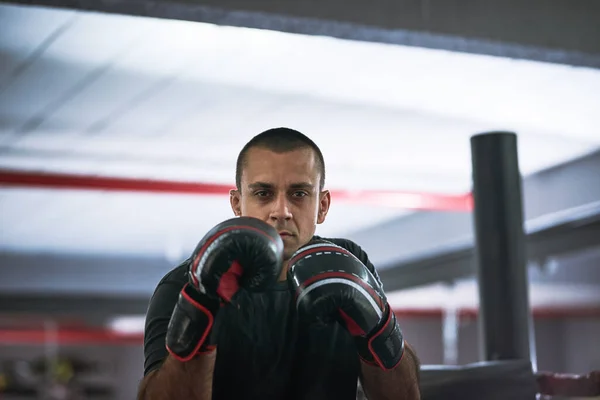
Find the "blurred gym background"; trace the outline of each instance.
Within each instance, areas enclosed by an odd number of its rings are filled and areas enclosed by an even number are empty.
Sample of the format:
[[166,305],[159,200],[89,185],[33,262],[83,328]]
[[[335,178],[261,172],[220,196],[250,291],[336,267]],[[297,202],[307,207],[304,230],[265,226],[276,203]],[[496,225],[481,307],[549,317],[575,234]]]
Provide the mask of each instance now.
[[133,399],[143,370],[143,320],[148,300],[161,277],[189,254],[199,239],[215,224],[232,216],[226,191],[233,186],[235,157],[245,142],[262,130],[283,125],[311,136],[324,151],[333,203],[328,220],[316,231],[319,235],[346,237],[356,241],[371,255],[404,331],[424,364],[458,365],[480,360],[477,277],[474,265],[470,136],[500,128],[517,133],[523,186],[530,306],[534,321],[533,360],[538,370],[580,374],[600,369],[600,69],[600,7],[593,1],[566,2],[372,1],[276,2],[131,0],[97,1],[42,0],[18,4],[0,3],[0,399]]

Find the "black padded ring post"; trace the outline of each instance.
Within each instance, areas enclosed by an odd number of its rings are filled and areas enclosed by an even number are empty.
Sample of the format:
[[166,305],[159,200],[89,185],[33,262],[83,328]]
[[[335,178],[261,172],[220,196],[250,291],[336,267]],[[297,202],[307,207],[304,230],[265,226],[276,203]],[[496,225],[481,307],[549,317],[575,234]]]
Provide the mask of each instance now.
[[522,180],[519,169],[516,134],[508,132],[492,132],[476,135],[471,138],[474,210],[475,249],[478,275],[479,293],[479,319],[482,344],[482,357],[484,361],[505,360],[531,360],[531,317],[529,309],[525,238],[523,223]]

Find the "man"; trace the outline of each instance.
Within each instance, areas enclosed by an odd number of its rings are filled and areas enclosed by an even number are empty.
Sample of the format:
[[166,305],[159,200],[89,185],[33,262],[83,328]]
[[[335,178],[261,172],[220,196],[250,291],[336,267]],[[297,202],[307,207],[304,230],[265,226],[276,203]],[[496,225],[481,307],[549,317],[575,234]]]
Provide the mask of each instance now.
[[352,241],[341,239],[321,239],[315,235],[316,225],[325,222],[331,200],[329,192],[324,190],[325,164],[320,149],[305,134],[286,128],[275,128],[257,135],[240,151],[236,171],[236,189],[230,192],[230,202],[235,218],[218,225],[203,238],[190,258],[165,276],[156,288],[148,309],[145,334],[145,375],[139,389],[139,400],[182,399],[312,399],[356,399],[358,380],[370,400],[398,399],[419,399],[417,357],[404,339],[386,300],[377,274],[364,251]]

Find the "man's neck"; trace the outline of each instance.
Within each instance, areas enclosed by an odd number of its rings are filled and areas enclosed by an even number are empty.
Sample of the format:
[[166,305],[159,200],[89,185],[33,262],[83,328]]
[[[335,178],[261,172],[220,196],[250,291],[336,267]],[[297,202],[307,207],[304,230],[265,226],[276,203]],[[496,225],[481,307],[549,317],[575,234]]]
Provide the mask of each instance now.
[[287,272],[289,268],[289,259],[287,259],[283,261],[283,267],[278,280],[280,282],[286,281],[287,279]]

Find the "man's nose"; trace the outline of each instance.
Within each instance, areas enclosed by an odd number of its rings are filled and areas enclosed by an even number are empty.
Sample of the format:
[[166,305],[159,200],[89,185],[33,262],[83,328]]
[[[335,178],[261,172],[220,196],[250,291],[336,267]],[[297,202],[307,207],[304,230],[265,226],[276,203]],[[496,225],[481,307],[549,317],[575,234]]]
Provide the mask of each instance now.
[[273,207],[271,211],[271,219],[276,220],[288,220],[292,218],[292,216],[287,197],[285,194],[278,194],[273,203]]

